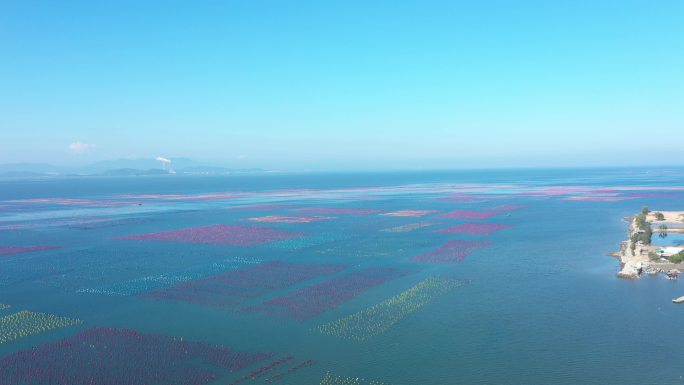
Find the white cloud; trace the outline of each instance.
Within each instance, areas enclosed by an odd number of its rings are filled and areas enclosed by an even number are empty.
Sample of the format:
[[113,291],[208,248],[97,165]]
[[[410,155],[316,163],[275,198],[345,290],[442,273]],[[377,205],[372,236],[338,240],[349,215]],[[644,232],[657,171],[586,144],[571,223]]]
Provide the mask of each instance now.
[[83,153],[96,147],[96,145],[95,144],[91,144],[78,141],[74,142],[72,142],[69,146],[69,150],[73,153],[78,154]]

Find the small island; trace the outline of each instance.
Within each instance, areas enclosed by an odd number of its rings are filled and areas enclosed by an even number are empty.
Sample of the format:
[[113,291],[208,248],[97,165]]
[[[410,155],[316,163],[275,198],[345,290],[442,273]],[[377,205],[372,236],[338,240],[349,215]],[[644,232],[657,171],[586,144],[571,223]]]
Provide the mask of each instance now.
[[684,233],[684,211],[652,211],[646,206],[634,217],[625,218],[629,223],[628,239],[622,242],[619,251],[612,254],[620,260],[622,268],[616,275],[621,278],[636,279],[643,273],[651,275],[663,274],[669,279],[676,279],[682,269],[684,271],[684,242],[670,242],[671,238]]

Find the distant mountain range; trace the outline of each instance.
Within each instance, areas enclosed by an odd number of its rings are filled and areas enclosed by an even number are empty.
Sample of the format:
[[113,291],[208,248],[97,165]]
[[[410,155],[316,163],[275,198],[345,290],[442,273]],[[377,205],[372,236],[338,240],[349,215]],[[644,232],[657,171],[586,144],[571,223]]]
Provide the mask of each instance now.
[[58,166],[41,163],[24,163],[0,164],[0,177],[28,177],[82,175],[95,176],[125,176],[148,175],[179,174],[213,174],[217,175],[243,173],[262,173],[270,171],[256,168],[248,169],[236,169],[220,166],[206,164],[187,158],[171,158],[170,168],[165,169],[160,161],[152,158],[142,158],[140,159],[125,159],[102,161],[83,166]]

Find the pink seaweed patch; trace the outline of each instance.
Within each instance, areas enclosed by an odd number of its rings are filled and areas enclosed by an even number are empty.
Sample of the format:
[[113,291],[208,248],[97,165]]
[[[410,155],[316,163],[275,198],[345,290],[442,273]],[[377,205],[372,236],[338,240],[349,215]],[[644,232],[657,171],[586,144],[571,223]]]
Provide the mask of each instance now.
[[4,255],[8,255],[28,252],[46,250],[60,248],[60,246],[46,246],[48,245],[40,246],[19,247],[5,246],[0,246],[0,256]]
[[563,200],[572,201],[577,201],[598,202],[617,202],[626,200],[635,199],[634,197],[614,196],[594,196],[584,195],[582,196],[574,196],[563,198]]
[[212,201],[234,199],[243,197],[238,193],[231,193],[220,192],[216,193],[196,194],[130,194],[120,195],[119,198],[134,199],[144,199],[148,201],[164,201],[168,202],[173,201],[185,202],[204,201]]
[[291,205],[273,204],[262,204],[260,205],[249,205],[245,206],[233,207],[230,209],[239,210],[262,211],[281,210],[296,207]]
[[485,211],[453,211],[448,213],[440,215],[441,218],[454,218],[477,219],[485,219],[499,214],[498,212],[490,211],[489,212]]
[[490,244],[490,242],[486,241],[458,240],[451,240],[434,250],[429,252],[412,258],[411,261],[444,264],[456,264],[462,260],[474,251]]
[[268,314],[279,315],[299,319],[306,319],[315,317],[353,298],[359,294],[373,287],[395,278],[409,274],[410,272],[389,268],[368,268],[337,277],[333,278],[325,282],[306,287],[284,296],[267,301],[263,305],[244,309],[248,312],[262,311]]
[[500,230],[512,227],[508,225],[494,224],[466,223],[459,225],[440,230],[437,232],[448,233],[461,233],[481,235],[489,235]]
[[140,204],[142,202],[134,201],[106,200],[78,199],[67,198],[34,198],[36,199],[13,200],[6,202],[17,203],[25,203],[46,205],[44,204],[53,205],[73,206],[94,207],[112,207],[131,206]]
[[220,225],[211,225],[207,226],[197,227],[183,229],[127,236],[119,239],[130,240],[158,241],[206,244],[215,244],[233,246],[254,246],[276,241],[299,237],[306,235],[301,233],[294,233],[282,230],[272,228],[252,226]]
[[548,187],[528,190],[526,191],[521,191],[517,193],[518,195],[541,196],[545,196],[550,197],[577,194],[586,193],[595,189],[589,186],[550,186]]
[[398,211],[381,214],[379,214],[385,216],[406,217],[418,217],[422,216],[436,212],[435,210],[400,210]]
[[487,202],[491,197],[479,194],[457,193],[455,194],[451,194],[445,197],[438,198],[438,200],[442,201],[460,203],[478,203]]
[[209,201],[226,200],[240,198],[240,195],[228,194],[203,194],[201,195],[193,195],[183,196],[168,198],[166,199],[172,200],[193,202],[194,201]]
[[312,207],[306,207],[304,208],[297,209],[297,211],[305,213],[310,213],[326,215],[337,215],[341,214],[356,215],[368,215],[380,212],[380,210],[368,209],[341,208]]
[[528,206],[520,205],[502,205],[500,206],[495,207],[491,210],[500,211],[513,211],[525,208]]
[[231,383],[230,385],[236,385],[244,381],[253,381],[257,378],[263,376],[272,372],[276,368],[281,365],[285,364],[294,359],[294,356],[288,355],[280,358],[247,374],[239,379]]
[[274,382],[280,380],[286,376],[290,375],[295,372],[303,368],[309,367],[314,365],[314,361],[309,359],[301,362],[291,367],[286,371],[275,375],[265,380],[267,382]]
[[626,195],[629,197],[637,198],[646,197],[662,197],[675,198],[680,197],[683,195],[679,193],[630,193]]
[[225,346],[185,340],[157,334],[144,334],[130,329],[94,328],[82,332],[70,338],[22,351],[15,352],[0,358],[0,384],[79,384],[102,385],[124,384],[131,385],[163,384],[168,385],[203,385],[217,380],[231,372],[246,368],[271,357],[274,353],[255,353],[235,351]]
[[143,296],[156,299],[175,300],[218,307],[234,307],[246,299],[258,297],[272,291],[284,289],[300,282],[333,274],[346,268],[347,266],[318,264],[298,264],[275,261],[270,261],[264,263],[204,278],[184,282],[162,290],[150,292]]
[[272,223],[307,223],[320,221],[325,220],[333,219],[332,217],[318,216],[290,216],[270,215],[272,216],[257,217],[246,219],[249,221],[255,222]]

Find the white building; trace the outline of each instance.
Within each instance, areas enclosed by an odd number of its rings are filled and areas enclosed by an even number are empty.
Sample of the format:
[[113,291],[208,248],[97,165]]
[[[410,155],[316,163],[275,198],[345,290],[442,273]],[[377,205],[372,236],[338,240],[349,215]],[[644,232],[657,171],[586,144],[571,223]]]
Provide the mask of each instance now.
[[666,258],[677,254],[682,251],[684,251],[684,247],[666,247],[658,250],[658,251],[661,256]]

